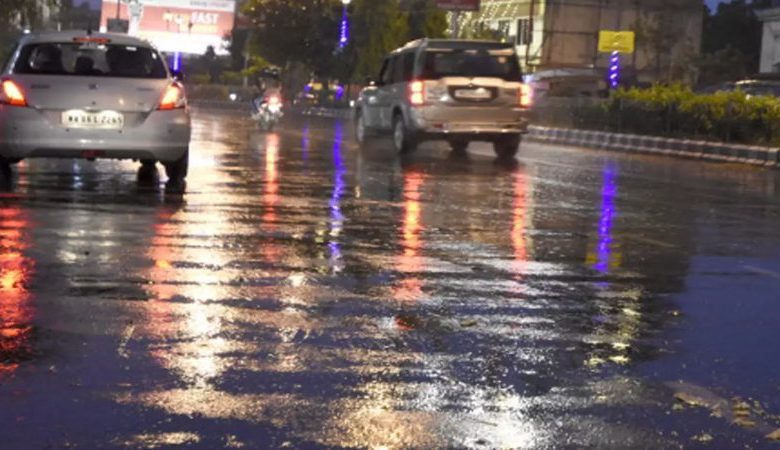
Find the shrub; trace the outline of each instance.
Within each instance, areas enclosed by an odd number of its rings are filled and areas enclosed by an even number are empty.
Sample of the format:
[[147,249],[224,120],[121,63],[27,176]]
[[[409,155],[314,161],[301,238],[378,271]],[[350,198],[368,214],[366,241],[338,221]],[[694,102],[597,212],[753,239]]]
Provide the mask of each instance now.
[[780,99],[769,96],[752,96],[740,91],[699,94],[682,85],[656,86],[645,89],[622,89],[615,92],[603,106],[608,118],[606,128],[614,131],[680,137],[698,138],[755,144],[780,144]]

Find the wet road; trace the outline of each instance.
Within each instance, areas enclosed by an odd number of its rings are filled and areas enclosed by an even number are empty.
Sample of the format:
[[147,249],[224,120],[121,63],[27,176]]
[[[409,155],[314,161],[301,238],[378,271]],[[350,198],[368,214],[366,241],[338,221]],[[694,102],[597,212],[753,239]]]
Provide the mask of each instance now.
[[476,146],[470,157],[458,157],[433,144],[400,161],[382,141],[360,152],[352,141],[349,124],[325,119],[290,119],[277,134],[260,134],[239,116],[200,110],[196,111],[191,174],[185,192],[137,178],[136,166],[128,162],[29,161],[0,197],[0,447],[4,449],[65,448],[680,448],[778,448],[765,437],[780,425],[780,173],[749,167],[607,153],[525,144],[516,164],[494,162],[487,146]]

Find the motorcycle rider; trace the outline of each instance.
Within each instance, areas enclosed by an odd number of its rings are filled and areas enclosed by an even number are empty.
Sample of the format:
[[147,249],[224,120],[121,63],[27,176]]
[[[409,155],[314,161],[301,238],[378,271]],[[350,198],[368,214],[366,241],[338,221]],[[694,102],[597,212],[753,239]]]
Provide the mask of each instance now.
[[253,108],[256,114],[259,111],[263,103],[273,96],[277,96],[281,100],[282,89],[282,85],[278,71],[268,69],[264,69],[255,80],[255,86],[258,93],[253,101]]
[[256,80],[255,84],[258,95],[252,100],[252,118],[258,121],[261,129],[268,131],[272,129],[282,116],[282,109],[281,100],[282,86],[278,71],[272,70],[264,70]]

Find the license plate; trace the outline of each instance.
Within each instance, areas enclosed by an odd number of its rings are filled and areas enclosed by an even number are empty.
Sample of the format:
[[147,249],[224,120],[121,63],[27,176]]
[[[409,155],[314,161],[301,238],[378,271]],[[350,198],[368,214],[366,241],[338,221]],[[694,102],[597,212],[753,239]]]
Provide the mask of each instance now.
[[473,100],[486,100],[491,98],[491,94],[489,90],[482,88],[477,89],[460,89],[455,91],[455,97],[458,98]]
[[91,129],[122,129],[124,125],[124,118],[123,114],[115,111],[111,111],[89,112],[81,110],[71,110],[62,112],[62,125],[68,128]]

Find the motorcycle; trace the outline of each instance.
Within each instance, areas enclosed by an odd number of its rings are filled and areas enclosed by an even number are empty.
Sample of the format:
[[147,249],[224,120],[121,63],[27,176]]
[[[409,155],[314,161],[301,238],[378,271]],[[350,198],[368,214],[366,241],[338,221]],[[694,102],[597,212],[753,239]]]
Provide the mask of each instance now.
[[281,119],[283,115],[282,108],[282,101],[280,96],[276,94],[270,94],[253,101],[253,108],[252,119],[256,121],[261,130],[271,132],[276,125]]

